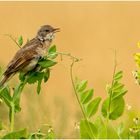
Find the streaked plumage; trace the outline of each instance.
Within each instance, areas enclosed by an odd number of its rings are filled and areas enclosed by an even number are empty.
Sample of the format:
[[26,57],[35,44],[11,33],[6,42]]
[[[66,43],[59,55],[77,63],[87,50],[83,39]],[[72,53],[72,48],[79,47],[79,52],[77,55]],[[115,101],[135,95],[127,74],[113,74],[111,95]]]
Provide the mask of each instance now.
[[18,72],[21,71],[25,72],[25,73],[33,69],[34,69],[37,64],[39,59],[47,54],[47,51],[49,47],[51,44],[52,40],[54,37],[54,33],[58,31],[59,30],[58,28],[54,28],[49,25],[43,25],[38,32],[36,37],[31,40],[20,49],[17,52],[13,58],[9,63],[6,70],[3,75],[3,77],[0,83],[0,86],[3,86],[6,81],[7,81],[14,75]]

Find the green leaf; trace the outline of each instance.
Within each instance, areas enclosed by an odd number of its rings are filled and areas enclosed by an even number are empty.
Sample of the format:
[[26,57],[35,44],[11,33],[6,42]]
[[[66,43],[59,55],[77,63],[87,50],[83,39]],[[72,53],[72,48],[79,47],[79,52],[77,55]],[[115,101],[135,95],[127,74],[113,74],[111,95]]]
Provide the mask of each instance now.
[[21,110],[20,103],[20,99],[22,88],[25,86],[23,85],[25,84],[21,83],[17,86],[16,87],[14,90],[13,98],[13,102],[15,106],[15,112],[20,112]]
[[44,82],[47,82],[50,76],[50,69],[46,69],[46,72],[44,72]]
[[80,98],[81,97],[80,99],[83,105],[84,104],[85,104],[91,100],[93,95],[94,90],[92,89],[86,91],[82,93],[81,94]]
[[103,116],[106,118],[107,117],[107,113],[109,105],[109,98],[105,99],[102,105],[101,111]]
[[50,53],[48,57],[51,59],[55,59],[58,55],[57,53],[51,53],[51,55]]
[[23,83],[21,83],[15,87],[13,97],[13,102],[16,102],[14,101],[19,100],[20,95],[19,95],[21,92],[21,88],[24,86]]
[[123,87],[125,86],[117,81],[116,80],[111,88],[110,87],[109,94],[113,93],[112,94],[112,99],[113,101],[116,97],[117,98],[121,96],[124,96],[127,92],[127,90]]
[[2,98],[9,108],[10,106],[11,108],[12,97],[10,95],[10,90],[8,86],[2,90],[0,94],[0,98]]
[[33,72],[32,70],[32,72],[28,74],[28,78],[27,81],[29,84],[33,84],[37,82],[37,93],[39,94],[41,90],[41,84],[43,79],[45,83],[47,80],[48,80],[50,71],[49,72],[49,68],[46,72],[38,72],[40,71]]
[[27,136],[27,130],[25,129],[21,129],[23,130],[20,130],[9,133],[2,137],[2,139],[23,139],[27,138],[28,134]]
[[117,81],[115,81],[112,88],[113,92],[118,92],[123,89],[124,85],[120,83]]
[[40,80],[38,81],[37,90],[38,95],[39,94],[41,90],[41,86],[42,80]]
[[123,84],[118,81],[122,78],[123,74],[123,73],[124,72],[120,71],[116,73],[114,77],[114,81],[112,85],[109,87],[107,91],[109,95],[109,97],[105,100],[104,101],[102,105],[102,114],[105,118],[106,117],[108,116],[110,120],[115,120],[121,116],[124,110],[124,101],[123,97],[127,92],[127,90],[125,89]]
[[21,35],[18,39],[18,42],[19,46],[22,46],[23,42],[23,37]]
[[85,120],[81,120],[80,123],[80,138],[83,139],[91,139],[96,138],[97,132],[97,130],[94,124],[88,121],[88,122]]
[[30,84],[34,84],[34,83],[43,79],[44,77],[44,72],[31,72],[28,76],[27,82]]
[[[111,101],[110,109],[110,113],[109,118],[111,120],[115,120],[120,117],[123,113],[124,112],[125,104],[123,97],[119,97]],[[108,98],[103,102],[102,109],[102,114],[106,119],[107,115],[109,106],[109,98]]]
[[92,116],[97,112],[100,101],[101,101],[101,97],[98,97],[96,98],[89,103],[86,108],[86,112],[88,117],[91,117]]
[[25,73],[21,72],[20,71],[19,76],[20,81],[22,81],[22,83],[25,79]]
[[80,81],[78,84],[77,82],[76,89],[78,92],[82,92],[87,86],[87,80],[84,80]]
[[54,45],[49,48],[48,53],[55,53],[56,51],[56,45]]
[[48,52],[49,54],[48,53],[49,58],[53,59],[57,57],[58,55],[56,52],[56,46],[54,44],[53,46],[49,48]]
[[107,131],[106,126],[101,118],[102,117],[97,117],[97,118],[94,123],[94,124],[96,128],[98,133],[97,134],[96,138],[99,139],[106,139],[107,137]]
[[114,80],[118,81],[119,80],[123,77],[123,71],[120,71],[116,73],[114,77]]
[[129,90],[123,89],[119,92],[114,92],[112,96],[112,100],[113,100],[120,97],[124,96],[128,91]]
[[54,65],[58,63],[51,60],[43,60],[37,63],[41,66],[41,67],[46,68],[54,66]]
[[112,120],[116,120],[118,118],[123,114],[125,107],[125,102],[123,98],[122,97],[118,97],[120,98],[117,98],[113,100],[111,106],[111,110],[110,108],[111,112],[109,118]]

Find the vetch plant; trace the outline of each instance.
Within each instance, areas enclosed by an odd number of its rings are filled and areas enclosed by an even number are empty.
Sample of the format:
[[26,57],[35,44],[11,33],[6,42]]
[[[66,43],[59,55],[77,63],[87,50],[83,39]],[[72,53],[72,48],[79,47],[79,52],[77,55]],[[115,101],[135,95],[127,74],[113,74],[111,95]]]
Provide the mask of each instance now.
[[107,138],[114,138],[111,136],[115,136],[117,138],[121,138],[121,134],[123,130],[123,124],[120,125],[116,128],[111,127],[109,121],[119,119],[117,118],[121,117],[124,111],[125,107],[125,102],[123,97],[127,92],[127,91],[124,86],[121,82],[122,76],[123,78],[123,73],[122,71],[118,71],[116,70],[117,66],[116,57],[116,53],[115,51],[115,56],[114,67],[113,76],[111,84],[107,85],[106,92],[107,90],[107,98],[103,101],[101,109],[101,115],[97,116],[95,120],[91,119],[91,118],[95,116],[96,112],[99,110],[99,106],[102,98],[100,97],[93,97],[94,91],[94,89],[87,89],[87,85],[88,81],[86,80],[81,80],[83,81],[76,79],[74,82],[73,73],[73,67],[76,61],[77,62],[73,57],[72,62],[70,69],[70,74],[73,87],[75,95],[81,109],[81,111],[83,115],[83,119],[80,120],[80,138],[88,139]]
[[75,62],[78,62],[74,60],[76,59],[73,59],[72,62],[70,69],[70,74],[72,83],[76,97],[77,100],[81,109],[84,119],[83,118],[80,122],[80,137],[83,138],[96,138],[95,133],[95,127],[93,123],[89,121],[91,120],[90,119],[97,111],[98,107],[101,100],[101,97],[97,97],[94,99],[92,99],[94,91],[93,89],[86,89],[87,85],[87,80],[81,80],[83,81],[76,80],[78,81],[74,82],[73,75],[73,66]]
[[127,91],[124,87],[124,86],[121,82],[121,80],[123,76],[123,72],[121,71],[116,71],[117,64],[116,57],[116,53],[115,51],[115,56],[114,67],[113,76],[111,84],[107,85],[106,90],[108,95],[107,99],[103,102],[102,107],[102,115],[106,118],[110,120],[115,120],[121,116],[124,110],[125,106],[125,102],[123,97],[127,92]]
[[[115,138],[119,139],[126,138],[133,138],[138,139],[140,136],[140,125],[139,118],[135,117],[133,120],[133,124],[129,128],[125,126],[125,122],[119,122],[119,125],[114,125],[119,118],[123,115],[126,106],[125,102],[124,97],[127,92],[125,86],[121,81],[123,77],[123,70],[117,70],[116,50],[115,52],[114,67],[111,83],[106,85],[106,90],[107,96],[103,101],[102,97],[97,97],[94,92],[94,88],[88,88],[88,80],[81,80],[78,78],[74,78],[73,69],[75,64],[81,60],[74,56],[69,53],[58,52],[55,45],[53,45],[48,49],[48,53],[45,58],[40,58],[37,65],[35,69],[30,71],[26,74],[21,72],[19,74],[19,82],[13,89],[8,85],[0,89],[0,98],[7,106],[9,110],[9,114],[10,128],[6,134],[1,136],[1,138],[6,139],[19,139],[23,138],[36,139],[52,139],[56,138],[53,128],[49,124],[44,125],[46,128],[45,132],[41,126],[37,131],[33,133],[29,133],[25,127],[25,129],[17,130],[15,131],[14,125],[15,121],[15,114],[21,111],[20,101],[21,99],[21,95],[25,86],[28,84],[37,84],[36,90],[37,94],[40,94],[42,82],[47,82],[50,77],[51,72],[50,68],[56,65],[58,63],[54,60],[58,55],[63,56],[69,57],[72,61],[70,68],[70,77],[75,96],[82,114],[83,116],[76,125],[76,129],[80,129],[79,136],[82,139],[104,139]],[[23,44],[23,38],[21,35],[17,40],[10,35],[6,35],[11,38],[20,49]],[[140,67],[140,54],[136,53],[134,56],[136,64]],[[139,85],[140,83],[140,70],[134,72],[134,75]],[[0,121],[0,130],[4,129]]]

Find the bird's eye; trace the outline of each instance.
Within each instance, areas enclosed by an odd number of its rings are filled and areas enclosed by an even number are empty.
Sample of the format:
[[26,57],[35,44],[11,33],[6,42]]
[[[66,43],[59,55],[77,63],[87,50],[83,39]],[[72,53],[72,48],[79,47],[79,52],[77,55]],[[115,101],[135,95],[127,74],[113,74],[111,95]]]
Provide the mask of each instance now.
[[49,32],[49,30],[44,30],[47,32]]

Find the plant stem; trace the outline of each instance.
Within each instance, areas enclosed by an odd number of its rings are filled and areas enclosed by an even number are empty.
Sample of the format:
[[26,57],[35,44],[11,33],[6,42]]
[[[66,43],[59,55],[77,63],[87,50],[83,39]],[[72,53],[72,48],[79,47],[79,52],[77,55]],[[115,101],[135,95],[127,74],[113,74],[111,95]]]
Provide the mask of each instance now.
[[[116,53],[116,49],[115,51],[114,63],[114,67],[112,80],[111,87],[113,86],[114,82],[114,78],[116,71],[117,66]],[[111,91],[109,95],[109,103],[107,116],[107,120],[109,120],[110,113],[111,103],[113,91],[111,88]]]
[[14,129],[14,124],[15,112],[15,105],[13,104],[11,104],[11,115],[10,128],[11,133]]
[[[14,104],[15,100],[13,99],[13,101],[11,103],[11,108],[10,112],[11,110],[10,117],[10,130],[11,132],[14,131],[14,127],[15,117],[15,102]],[[23,89],[25,84],[26,84],[26,81],[25,81],[21,83],[20,83],[19,87],[20,85],[18,92],[16,96],[20,96],[21,93]],[[14,96],[12,97],[14,98]]]
[[74,82],[73,77],[73,66],[75,62],[74,57],[72,60],[72,63],[70,67],[70,75],[72,83],[72,84],[76,98],[80,107],[85,120],[86,120],[87,124],[92,135],[92,138],[95,138],[94,134],[91,128],[87,117],[86,116],[84,109],[82,106],[82,103],[81,105],[80,100],[78,96]]
[[[56,54],[60,55],[62,61],[62,56],[67,56],[71,58],[73,60],[75,60],[75,62],[82,60],[74,56],[69,53],[59,52],[54,52],[56,53],[52,53],[55,55]],[[50,55],[46,56],[49,57],[49,56]],[[53,54],[51,54],[51,55],[52,55]]]
[[16,39],[15,39],[11,36],[13,35],[5,34],[7,36],[20,48],[22,47],[17,43]]
[[5,84],[1,87],[0,88],[0,95],[2,91],[7,87],[7,83]]
[[79,59],[74,56],[73,56],[69,53],[60,52],[56,52],[56,54],[58,54],[63,55],[71,57],[74,61],[79,61],[81,59]]

